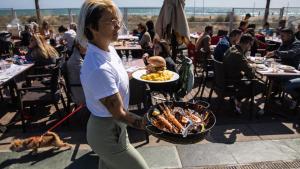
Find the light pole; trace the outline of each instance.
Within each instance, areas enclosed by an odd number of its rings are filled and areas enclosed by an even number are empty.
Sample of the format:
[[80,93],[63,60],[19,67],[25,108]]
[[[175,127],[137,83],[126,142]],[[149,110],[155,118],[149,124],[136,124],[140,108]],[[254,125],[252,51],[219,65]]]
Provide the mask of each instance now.
[[203,17],[204,15],[204,0],[203,1]]
[[194,1],[194,18],[195,16],[195,0]]
[[256,6],[255,0],[254,0],[253,5],[253,9],[252,14],[254,17],[255,9],[255,4]]
[[287,6],[286,15],[286,19],[288,19],[289,6],[289,2],[288,0]]

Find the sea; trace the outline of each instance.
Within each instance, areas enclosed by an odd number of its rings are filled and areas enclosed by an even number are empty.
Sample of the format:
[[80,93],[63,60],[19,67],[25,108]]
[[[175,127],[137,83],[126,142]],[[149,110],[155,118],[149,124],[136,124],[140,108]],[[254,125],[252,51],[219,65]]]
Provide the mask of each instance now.
[[[263,8],[231,8],[211,7],[185,7],[185,12],[187,16],[204,16],[225,15],[233,11],[235,15],[244,16],[247,12],[255,16],[260,16],[264,15],[265,9]],[[140,15],[155,16],[159,15],[161,7],[130,7],[122,8],[119,9],[123,12],[127,10],[128,15]],[[41,14],[44,16],[58,16],[69,15],[70,10],[72,15],[78,15],[80,10],[79,8],[58,8],[56,9],[41,9]],[[35,9],[0,9],[0,16],[8,16],[14,13],[18,16],[35,16]],[[284,8],[284,16],[300,16],[300,8]],[[270,8],[270,14],[275,16],[280,14],[280,8]]]

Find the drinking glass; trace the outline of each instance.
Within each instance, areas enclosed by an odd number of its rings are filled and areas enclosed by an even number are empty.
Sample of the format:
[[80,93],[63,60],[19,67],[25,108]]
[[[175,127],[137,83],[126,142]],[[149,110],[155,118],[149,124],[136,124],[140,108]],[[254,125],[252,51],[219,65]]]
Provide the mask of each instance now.
[[277,63],[275,62],[271,62],[271,66],[272,72],[277,72],[278,71],[277,67]]
[[259,53],[255,53],[255,57],[258,58],[262,57],[261,56],[261,54]]
[[4,72],[6,68],[5,63],[5,61],[4,60],[0,60],[0,73]]
[[246,57],[249,58],[251,53],[250,51],[247,51],[245,54]]

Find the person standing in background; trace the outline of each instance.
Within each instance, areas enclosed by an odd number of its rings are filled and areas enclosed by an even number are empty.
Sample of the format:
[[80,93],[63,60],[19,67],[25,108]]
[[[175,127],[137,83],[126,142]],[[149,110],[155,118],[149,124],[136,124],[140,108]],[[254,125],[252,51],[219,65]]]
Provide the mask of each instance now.
[[30,40],[32,35],[30,25],[25,25],[24,27],[24,31],[22,31],[20,35],[21,35],[21,45],[24,46],[28,47],[29,43],[30,45]]
[[146,25],[152,41],[153,42],[155,34],[154,25],[153,21],[151,20],[150,20],[146,22]]
[[248,22],[251,17],[251,14],[249,13],[248,12],[245,16],[244,21]]
[[247,30],[248,24],[249,23],[245,21],[241,21],[238,29],[242,31],[244,34]]
[[140,34],[140,38],[141,36],[139,43],[143,49],[149,49],[151,45],[150,45],[152,41],[151,37],[148,31],[147,32],[147,28],[145,24],[141,23],[139,23],[138,26],[138,31]]
[[295,36],[297,39],[298,40],[300,41],[300,24],[299,22],[297,29],[297,33],[296,31]]

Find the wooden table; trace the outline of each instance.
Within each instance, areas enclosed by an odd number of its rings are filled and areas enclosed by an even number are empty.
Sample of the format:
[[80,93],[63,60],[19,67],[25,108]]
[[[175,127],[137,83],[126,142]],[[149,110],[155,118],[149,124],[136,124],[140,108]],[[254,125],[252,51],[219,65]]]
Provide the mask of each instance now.
[[10,68],[6,69],[5,70],[0,72],[0,86],[8,82],[17,76],[21,74],[29,69],[35,65],[33,64],[25,64],[21,65],[11,64]]
[[142,49],[141,45],[124,45],[126,46],[120,45],[118,45],[113,47],[117,50],[142,50]]
[[277,37],[276,38],[270,37],[266,37],[265,40],[268,41],[275,43],[280,44],[282,43],[282,39]]
[[190,33],[190,38],[194,39],[196,45],[197,40],[200,38],[200,35],[197,33]]
[[274,81],[279,78],[284,77],[288,78],[289,77],[300,77],[300,72],[299,70],[295,70],[295,72],[285,72],[284,70],[277,68],[282,64],[277,63],[277,67],[274,72],[274,68],[272,68],[268,67],[267,70],[262,70],[256,69],[254,70],[258,73],[257,74],[267,77],[268,82],[267,83],[266,97],[265,100],[264,110],[266,113],[269,109],[270,103],[270,99],[271,93],[273,89]]
[[197,40],[199,37],[200,39],[200,35],[197,33],[190,33],[190,37]]
[[20,65],[12,64],[10,68],[6,69],[5,70],[0,72],[0,85],[1,87],[5,85],[7,85],[9,88],[10,95],[11,97],[12,103],[16,103],[17,99],[14,92],[14,89],[16,85],[16,81],[15,78],[22,74],[34,66],[34,64],[26,64]]
[[296,72],[286,72],[282,70],[279,69],[279,70],[275,72],[271,70],[273,69],[271,68],[267,68],[269,69],[264,71],[260,70],[256,70],[257,73],[263,76],[272,77],[283,77],[296,76],[300,76],[300,71],[296,70],[294,71]]
[[128,35],[118,35],[118,40],[138,40],[139,39],[138,36]]

